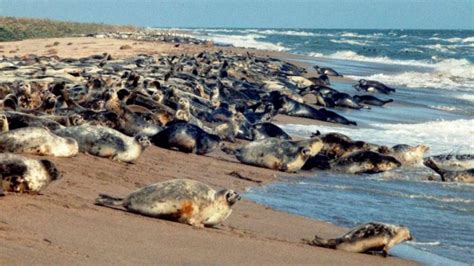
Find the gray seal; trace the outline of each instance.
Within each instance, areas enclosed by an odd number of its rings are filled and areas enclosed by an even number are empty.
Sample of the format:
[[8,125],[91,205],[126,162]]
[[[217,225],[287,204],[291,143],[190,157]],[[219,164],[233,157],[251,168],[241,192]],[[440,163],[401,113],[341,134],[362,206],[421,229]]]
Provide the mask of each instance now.
[[340,250],[359,253],[378,252],[382,252],[383,256],[387,257],[389,250],[395,245],[405,241],[413,240],[410,230],[405,226],[374,222],[368,222],[370,223],[363,224],[352,229],[342,236],[332,239],[324,239],[317,236],[311,241],[305,241],[309,244],[315,246]]
[[225,189],[216,191],[204,183],[187,179],[175,179],[146,186],[134,192],[123,198],[118,198],[103,194],[100,194],[96,201],[96,205],[109,206],[121,206],[131,212],[137,213],[142,215],[171,220],[191,225],[196,227],[215,226],[221,223],[228,218],[232,211],[233,206],[240,198],[239,194],[232,190]]

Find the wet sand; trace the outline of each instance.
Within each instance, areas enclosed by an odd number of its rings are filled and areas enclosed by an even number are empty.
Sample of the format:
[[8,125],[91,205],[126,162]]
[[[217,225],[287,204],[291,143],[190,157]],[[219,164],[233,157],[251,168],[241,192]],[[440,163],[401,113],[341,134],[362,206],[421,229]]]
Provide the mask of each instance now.
[[[407,265],[413,263],[394,257],[384,258],[377,256],[350,253],[307,246],[301,243],[301,238],[312,238],[315,233],[323,237],[333,237],[343,233],[345,229],[326,223],[274,210],[244,199],[236,204],[233,214],[218,228],[196,229],[187,225],[142,216],[93,205],[98,192],[121,196],[150,183],[176,178],[189,178],[204,182],[216,188],[231,188],[243,193],[246,188],[278,181],[279,177],[292,175],[265,169],[244,165],[221,152],[215,152],[203,157],[150,146],[135,164],[125,164],[84,154],[71,158],[51,158],[64,175],[63,179],[51,185],[40,196],[11,194],[0,198],[0,265],[37,264],[253,264],[296,264]],[[181,45],[177,47],[173,44],[90,38],[59,38],[0,43],[1,55],[12,56],[16,55],[37,54],[52,55],[47,51],[55,48],[55,56],[76,58],[106,52],[117,58],[132,56],[140,53],[157,54],[195,53],[205,50],[226,49],[239,53],[248,51],[243,49],[214,47],[202,45]],[[315,121],[278,116],[277,123],[319,123]],[[249,50],[253,53],[283,58],[289,58],[293,56],[283,53]],[[240,180],[228,174],[233,171],[262,183]],[[125,45],[130,45],[130,49],[119,49]],[[53,47],[46,47],[55,42],[60,42]]]

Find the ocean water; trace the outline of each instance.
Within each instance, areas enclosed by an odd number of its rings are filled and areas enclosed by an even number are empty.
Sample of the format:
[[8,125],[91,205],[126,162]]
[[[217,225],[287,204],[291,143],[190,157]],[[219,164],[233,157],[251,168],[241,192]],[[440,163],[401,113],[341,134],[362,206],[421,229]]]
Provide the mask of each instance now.
[[[317,130],[323,132],[339,132],[356,139],[387,145],[403,143],[412,145],[425,144],[431,147],[427,155],[445,153],[474,153],[474,31],[390,30],[229,29],[188,29],[200,38],[212,40],[217,43],[251,48],[284,51],[305,56],[301,60],[313,64],[332,67],[346,76],[355,80],[362,78],[373,79],[384,82],[396,88],[397,92],[390,95],[375,95],[383,99],[392,98],[394,102],[384,107],[373,107],[369,110],[351,110],[335,108],[336,112],[358,122],[359,127],[340,127],[290,124],[281,126],[289,133],[306,137]],[[428,175],[435,175],[431,170],[421,165],[380,174],[360,176],[337,174],[326,171],[315,171],[311,178],[286,178],[282,182],[259,188],[252,188],[245,194],[246,198],[286,211],[347,227],[370,221],[378,221],[408,225],[417,240],[395,247],[392,254],[432,265],[474,264],[474,185],[426,181]],[[351,94],[361,94],[353,89],[351,82],[337,82],[332,85],[335,89]]]

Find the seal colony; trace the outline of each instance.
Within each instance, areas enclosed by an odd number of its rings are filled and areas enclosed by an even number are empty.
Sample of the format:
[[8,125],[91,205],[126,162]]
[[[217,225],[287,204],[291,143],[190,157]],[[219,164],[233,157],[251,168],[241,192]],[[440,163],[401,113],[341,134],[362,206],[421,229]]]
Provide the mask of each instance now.
[[[128,163],[138,161],[145,148],[152,144],[158,147],[204,156],[220,149],[234,156],[241,163],[287,172],[316,168],[354,174],[372,174],[420,163],[427,149],[424,145],[413,147],[404,144],[388,147],[353,139],[338,133],[317,134],[306,139],[295,140],[271,121],[278,114],[301,117],[353,127],[358,123],[340,115],[334,107],[359,110],[370,106],[383,106],[393,101],[380,99],[371,95],[349,95],[330,87],[329,76],[342,76],[333,69],[317,67],[320,76],[305,78],[305,69],[274,58],[218,51],[214,52],[202,52],[192,55],[155,56],[143,55],[125,59],[115,59],[107,53],[77,59],[29,55],[22,57],[2,58],[0,62],[1,77],[0,90],[2,132],[0,136],[1,152],[0,157],[1,181],[0,195],[10,192],[40,192],[62,175],[51,160],[43,159],[31,159],[15,153],[71,157],[80,152]],[[94,203],[109,207],[122,207],[133,213],[176,221],[198,227],[215,226],[228,219],[234,205],[240,198],[238,193],[229,189],[215,190],[206,184],[191,180],[175,179],[146,186],[124,197],[119,197],[100,194]],[[393,245],[412,238],[407,227],[370,223],[356,228],[338,239],[324,240],[317,237],[308,244],[355,252],[382,250],[385,256]],[[364,80],[355,86],[356,90],[388,94],[396,91],[382,84]],[[444,181],[464,181],[466,173],[446,175],[440,168],[436,168]],[[309,102],[305,96],[310,94],[316,97],[316,102]]]

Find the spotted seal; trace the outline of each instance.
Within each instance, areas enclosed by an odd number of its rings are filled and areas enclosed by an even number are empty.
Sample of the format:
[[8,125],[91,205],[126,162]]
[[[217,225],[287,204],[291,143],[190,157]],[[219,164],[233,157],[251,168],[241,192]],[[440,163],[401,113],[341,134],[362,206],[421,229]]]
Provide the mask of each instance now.
[[0,176],[2,183],[3,190],[15,192],[25,192],[38,193],[52,182],[61,178],[61,174],[52,161],[45,159],[38,160],[34,159],[30,159],[20,155],[8,153],[0,153]]
[[143,215],[159,218],[168,219],[198,227],[210,226],[210,227],[218,225],[228,218],[232,211],[232,207],[240,198],[239,194],[231,190],[225,189],[216,191],[204,183],[187,179],[176,179],[148,185],[134,192],[123,198],[112,197],[101,193],[96,200],[96,205],[111,206],[121,206],[129,211]]
[[333,239],[323,239],[316,235],[313,241],[304,241],[313,246],[315,246],[359,253],[378,252],[382,252],[383,256],[387,257],[390,249],[397,244],[402,243],[400,242],[414,240],[408,227],[401,225],[397,225],[375,222],[370,222],[358,226],[341,236]]

